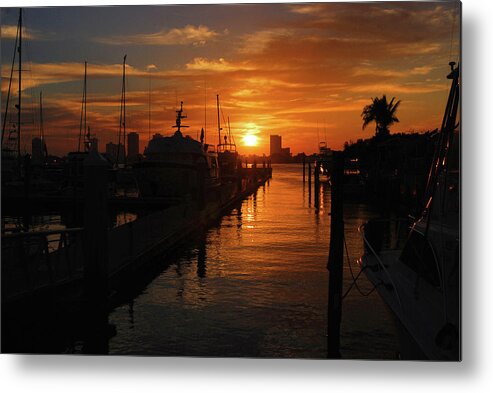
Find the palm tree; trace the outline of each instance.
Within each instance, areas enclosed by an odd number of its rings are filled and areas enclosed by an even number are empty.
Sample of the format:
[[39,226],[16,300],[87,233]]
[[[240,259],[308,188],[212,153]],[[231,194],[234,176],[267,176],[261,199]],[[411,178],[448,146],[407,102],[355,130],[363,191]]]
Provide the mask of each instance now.
[[399,121],[395,114],[400,104],[400,100],[394,103],[395,97],[388,103],[387,100],[386,95],[384,95],[380,98],[376,97],[372,99],[372,104],[365,106],[361,115],[363,119],[363,124],[362,128],[365,129],[368,124],[375,121],[376,125],[376,136],[386,136],[390,134],[389,127],[394,123]]

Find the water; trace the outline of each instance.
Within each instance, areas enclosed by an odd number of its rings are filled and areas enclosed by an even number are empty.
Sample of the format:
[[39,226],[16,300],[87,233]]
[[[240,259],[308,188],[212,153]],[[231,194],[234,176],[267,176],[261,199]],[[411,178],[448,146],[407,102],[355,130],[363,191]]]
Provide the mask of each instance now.
[[[116,326],[117,334],[109,342],[110,354],[132,354],[161,355],[326,358],[326,331],[328,274],[326,268],[329,247],[330,209],[330,194],[325,184],[321,186],[320,211],[316,211],[303,184],[301,165],[279,165],[274,167],[274,178],[227,215],[217,224],[196,239],[190,239],[184,250],[167,261],[168,266],[133,300],[116,308],[110,315],[110,322]],[[344,300],[341,342],[341,352],[344,358],[395,358],[397,347],[393,325],[388,311],[376,292],[364,298],[354,289]],[[346,236],[351,262],[356,275],[359,269],[355,261],[363,251],[357,228],[375,214],[366,206],[346,204],[345,209]],[[362,273],[358,282],[363,291],[369,291],[372,287]],[[344,288],[351,284],[350,272],[346,261],[344,269]]]

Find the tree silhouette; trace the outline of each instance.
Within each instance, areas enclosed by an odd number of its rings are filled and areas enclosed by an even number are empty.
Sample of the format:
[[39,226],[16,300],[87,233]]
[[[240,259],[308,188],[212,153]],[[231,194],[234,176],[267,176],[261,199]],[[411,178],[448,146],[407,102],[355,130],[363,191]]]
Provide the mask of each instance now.
[[376,125],[375,136],[386,136],[390,134],[389,127],[394,123],[399,121],[395,114],[400,104],[400,100],[394,103],[395,97],[388,103],[387,100],[386,95],[384,95],[380,98],[376,97],[372,99],[372,103],[364,107],[361,116],[363,119],[363,124],[362,128],[365,129],[368,124],[375,121]]

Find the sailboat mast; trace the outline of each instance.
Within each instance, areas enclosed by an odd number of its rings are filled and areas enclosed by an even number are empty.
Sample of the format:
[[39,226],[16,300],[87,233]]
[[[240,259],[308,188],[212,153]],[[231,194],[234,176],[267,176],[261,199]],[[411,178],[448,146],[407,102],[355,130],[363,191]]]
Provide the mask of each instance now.
[[126,113],[126,73],[125,75],[126,67],[126,59],[127,55],[124,56],[123,67],[123,145],[124,163],[126,166]]
[[77,151],[80,152],[81,150],[81,145],[83,144],[85,149],[86,143],[86,136],[87,132],[86,123],[87,120],[86,115],[86,101],[87,79],[87,60],[84,63],[84,75],[83,90],[81,102],[81,108],[80,123],[79,132],[78,147]]
[[19,33],[19,26],[18,24],[14,48],[14,53],[13,53],[11,69],[9,83],[7,92],[6,103],[2,126],[2,132],[1,136],[2,148],[4,139],[6,126],[7,122],[7,118],[9,106],[12,83],[14,70],[16,55],[18,43]]
[[18,81],[18,107],[17,130],[17,153],[19,160],[20,158],[21,134],[21,99],[22,91],[21,87],[22,85],[21,81],[22,75],[22,7],[19,14],[19,43],[18,50],[19,58]]
[[88,136],[87,121],[87,61],[85,61],[84,68],[84,91],[83,95],[84,105],[84,132],[85,146],[85,150],[88,150],[88,145],[89,139],[88,141],[89,134]]
[[218,127],[218,135],[219,145],[221,145],[221,134],[220,117],[219,100],[219,94],[216,95],[217,101],[217,109]]
[[43,114],[42,97],[42,91],[40,91],[40,138],[43,142],[44,140],[44,131],[43,118]]
[[149,87],[148,106],[148,143],[150,142],[151,138],[151,70],[152,69],[148,68],[149,76]]
[[42,95],[42,91],[40,91],[40,137],[45,159],[48,155],[48,152],[47,147],[45,142],[44,127],[43,114]]
[[125,129],[125,74],[126,54],[123,61],[123,72],[122,91],[121,98],[119,126],[118,138],[117,157],[117,166],[120,159],[120,147],[122,143],[121,141],[122,135],[122,125],[124,129],[123,142],[123,147],[124,163],[126,163],[125,152],[125,138],[126,134]]
[[204,144],[206,144],[207,140],[207,89],[206,80],[204,80]]

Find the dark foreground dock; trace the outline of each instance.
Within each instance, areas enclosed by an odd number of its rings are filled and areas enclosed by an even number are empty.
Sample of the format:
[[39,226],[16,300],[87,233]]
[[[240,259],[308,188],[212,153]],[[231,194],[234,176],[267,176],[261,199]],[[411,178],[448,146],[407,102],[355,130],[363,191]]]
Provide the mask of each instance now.
[[[67,310],[80,310],[81,315],[107,315],[108,310],[115,306],[131,292],[137,282],[154,270],[159,256],[173,252],[188,238],[214,223],[226,212],[232,208],[270,179],[272,174],[272,168],[243,168],[241,181],[225,183],[208,191],[202,200],[185,200],[167,205],[155,200],[151,205],[156,210],[133,221],[108,230],[107,225],[108,207],[115,203],[115,199],[111,200],[102,191],[105,180],[98,168],[89,168],[86,179],[90,183],[85,189],[84,227],[52,231],[2,234],[2,316],[4,323],[2,346],[3,352],[24,352],[21,344],[9,343],[9,338],[18,327],[37,319],[33,315],[43,315],[40,320],[62,314]],[[134,198],[121,198],[118,202],[141,206],[145,201]]]

